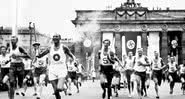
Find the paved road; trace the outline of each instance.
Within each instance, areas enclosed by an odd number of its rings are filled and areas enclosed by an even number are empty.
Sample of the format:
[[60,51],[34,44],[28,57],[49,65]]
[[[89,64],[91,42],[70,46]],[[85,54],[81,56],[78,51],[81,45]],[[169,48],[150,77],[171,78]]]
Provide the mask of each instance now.
[[[73,95],[71,96],[65,96],[64,93],[61,93],[62,99],[101,99],[101,95],[102,91],[99,84],[99,81],[95,81],[93,84],[92,81],[86,81],[88,82],[84,82],[81,88],[80,93],[76,93],[76,91],[75,87],[71,87],[75,90],[73,90]],[[169,94],[169,84],[167,83],[163,83],[160,89],[160,99],[185,99],[185,95],[182,95],[182,91],[180,89],[181,84],[177,84],[175,85],[174,94],[172,95]],[[130,98],[128,97],[128,93],[127,89],[124,89],[124,88],[119,91],[119,97],[113,97],[113,99],[137,99],[137,96],[135,91],[134,93],[134,97]],[[53,95],[52,96],[53,91],[51,85],[48,85],[50,86],[44,88],[43,95],[41,99],[55,99]],[[21,96],[16,96],[15,99],[35,99],[37,98],[32,96],[33,92],[33,88],[29,88],[26,94],[27,95],[23,97]],[[144,97],[143,99],[155,99],[155,97],[154,84],[152,83],[151,82],[150,87],[148,90],[148,97]],[[8,99],[7,96],[7,92],[0,92],[0,99]]]

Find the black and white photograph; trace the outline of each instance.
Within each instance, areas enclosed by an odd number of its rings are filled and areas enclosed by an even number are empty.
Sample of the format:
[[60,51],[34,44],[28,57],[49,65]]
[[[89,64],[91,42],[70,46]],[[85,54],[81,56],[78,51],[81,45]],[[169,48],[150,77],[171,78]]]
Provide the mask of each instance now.
[[185,5],[185,1],[181,0],[0,0],[0,99],[185,99]]

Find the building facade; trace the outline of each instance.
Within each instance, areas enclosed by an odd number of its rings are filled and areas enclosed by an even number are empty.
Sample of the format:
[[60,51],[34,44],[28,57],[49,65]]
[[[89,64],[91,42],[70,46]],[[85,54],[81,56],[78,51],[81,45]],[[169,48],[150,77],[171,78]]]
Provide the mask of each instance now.
[[[168,8],[164,10],[160,9],[154,10],[150,10],[146,7],[142,7],[140,3],[137,3],[133,0],[128,0],[123,4],[121,6],[116,8],[112,10],[76,10],[76,19],[71,21],[76,27],[76,28],[80,34],[86,34],[85,38],[90,39],[92,43],[90,49],[91,49],[90,53],[95,61],[95,68],[97,68],[96,63],[98,63],[97,54],[98,50],[101,50],[102,40],[106,39],[110,39],[112,43],[112,47],[115,51],[119,59],[122,60],[123,56],[126,55],[128,51],[132,51],[135,55],[137,48],[142,47],[144,51],[144,54],[151,58],[154,51],[158,51],[164,60],[166,64],[168,56],[175,56],[178,63],[179,64],[185,63],[185,10],[171,10]],[[84,48],[82,43],[77,45],[81,47],[75,47],[75,51],[77,55],[83,55],[84,59],[89,52],[90,51],[85,51],[90,48]]]
[[[50,46],[48,45],[50,41],[50,37],[47,36],[36,31],[34,34],[33,31],[28,28],[20,28],[18,31],[18,35],[17,35],[19,39],[18,44],[19,42],[19,45],[23,47],[25,50],[31,54],[32,50],[30,49],[33,49],[32,46],[29,45],[32,45],[35,41],[40,42],[41,46],[42,47],[44,48]],[[10,40],[12,35],[12,29],[8,27],[4,27],[6,28],[1,28],[0,31],[0,46],[7,46],[7,44],[10,44]]]

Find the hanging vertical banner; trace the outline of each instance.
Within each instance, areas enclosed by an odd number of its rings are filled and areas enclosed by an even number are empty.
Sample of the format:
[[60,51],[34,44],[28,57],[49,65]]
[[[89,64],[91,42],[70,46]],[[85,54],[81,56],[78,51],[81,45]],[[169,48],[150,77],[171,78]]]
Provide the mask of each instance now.
[[126,47],[125,44],[126,46],[125,41],[125,36],[122,36],[122,56],[125,55],[127,55],[126,51]]
[[137,45],[137,37],[138,33],[125,33],[125,43],[126,53],[128,54],[129,51],[132,51],[135,56]]

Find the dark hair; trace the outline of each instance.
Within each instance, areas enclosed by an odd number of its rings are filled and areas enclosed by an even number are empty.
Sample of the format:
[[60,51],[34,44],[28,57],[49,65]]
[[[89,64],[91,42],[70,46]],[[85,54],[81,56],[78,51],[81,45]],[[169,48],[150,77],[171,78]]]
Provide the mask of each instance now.
[[53,37],[57,36],[59,39],[60,41],[61,39],[61,35],[59,34],[54,34]]
[[16,36],[11,36],[11,40],[12,38],[16,38],[17,42],[18,41],[18,37]]
[[105,43],[105,41],[108,41],[110,46],[110,42],[111,43],[109,39],[106,39],[102,42]]

